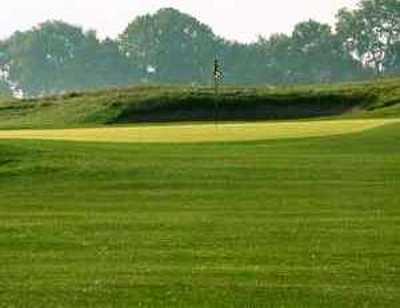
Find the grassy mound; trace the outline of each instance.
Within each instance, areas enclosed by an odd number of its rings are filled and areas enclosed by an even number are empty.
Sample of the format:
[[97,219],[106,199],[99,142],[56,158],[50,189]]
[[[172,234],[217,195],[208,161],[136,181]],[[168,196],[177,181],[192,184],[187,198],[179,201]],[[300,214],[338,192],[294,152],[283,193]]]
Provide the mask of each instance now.
[[136,87],[124,89],[111,89],[98,92],[72,93],[60,96],[32,100],[0,102],[0,128],[4,129],[21,128],[55,128],[93,126],[142,122],[185,121],[203,121],[215,119],[215,105],[219,106],[218,118],[222,120],[275,120],[333,116],[358,117],[398,117],[400,113],[400,80],[395,79],[376,82],[347,84],[279,88],[224,88],[218,96],[214,96],[212,89],[188,87]]

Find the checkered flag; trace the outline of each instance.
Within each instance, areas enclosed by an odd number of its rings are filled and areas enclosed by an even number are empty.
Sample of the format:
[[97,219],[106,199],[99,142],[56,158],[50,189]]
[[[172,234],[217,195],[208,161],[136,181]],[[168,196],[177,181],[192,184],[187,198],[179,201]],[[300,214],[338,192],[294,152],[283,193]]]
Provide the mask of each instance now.
[[219,64],[218,59],[215,59],[214,64],[213,76],[214,78],[214,88],[216,99],[215,98],[214,109],[214,117],[216,125],[218,123],[219,113],[219,105],[217,96],[219,92],[219,90],[220,82],[221,82],[223,78],[223,74]]
[[223,74],[220,68],[220,67],[219,63],[217,59],[215,59],[214,64],[214,73],[213,71],[214,80],[217,82],[221,81],[223,78]]

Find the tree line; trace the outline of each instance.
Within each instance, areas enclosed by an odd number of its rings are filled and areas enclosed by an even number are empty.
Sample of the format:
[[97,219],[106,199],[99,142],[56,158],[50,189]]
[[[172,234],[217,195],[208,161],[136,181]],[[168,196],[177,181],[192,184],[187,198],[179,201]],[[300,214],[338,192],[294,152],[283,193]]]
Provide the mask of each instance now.
[[25,32],[17,32],[7,39],[0,41],[0,96],[8,96],[19,92],[28,97],[107,87],[154,83],[209,85],[213,59],[217,56],[221,61],[224,68],[224,83],[229,84],[254,85],[283,85],[305,83],[322,83],[357,80],[400,73],[400,0],[361,0],[355,10],[343,9],[338,12],[335,27],[312,20],[298,23],[291,34],[275,34],[268,38],[260,37],[257,42],[250,44],[229,41],[215,35],[211,28],[188,15],[171,8],[162,9],[155,13],[138,17],[130,23],[122,34],[115,39],[100,40],[94,31],[85,31],[81,28],[61,21],[47,21]]

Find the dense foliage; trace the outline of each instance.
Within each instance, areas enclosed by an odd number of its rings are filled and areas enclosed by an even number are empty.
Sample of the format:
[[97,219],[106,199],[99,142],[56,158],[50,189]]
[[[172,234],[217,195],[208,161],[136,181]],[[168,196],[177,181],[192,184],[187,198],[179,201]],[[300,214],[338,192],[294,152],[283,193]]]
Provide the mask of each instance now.
[[196,82],[205,83],[209,78],[210,73],[209,62],[214,57],[217,50],[217,39],[210,28],[200,23],[195,19],[189,15],[183,14],[176,10],[168,8],[169,9],[161,9],[156,15],[147,15],[139,17],[131,23],[120,37],[120,45],[125,55],[133,66],[139,69],[144,80],[159,82],[178,83],[185,83]]
[[210,28],[192,17],[170,8],[136,18],[116,40],[107,39],[101,42],[93,31],[84,32],[81,28],[58,21],[48,21],[25,32],[18,32],[0,44],[0,96],[10,95],[11,91],[19,90],[26,96],[38,96],[77,90],[145,83],[192,84],[206,85],[210,83],[213,58],[218,55],[223,65],[225,84],[236,84],[269,85],[332,82],[364,79],[383,74],[393,75],[400,72],[400,3],[396,0],[361,0],[357,8],[352,11],[345,9],[338,11],[336,29],[313,20],[299,23],[290,35],[276,34],[268,38],[260,37],[256,43],[248,44],[228,41],[216,36]]

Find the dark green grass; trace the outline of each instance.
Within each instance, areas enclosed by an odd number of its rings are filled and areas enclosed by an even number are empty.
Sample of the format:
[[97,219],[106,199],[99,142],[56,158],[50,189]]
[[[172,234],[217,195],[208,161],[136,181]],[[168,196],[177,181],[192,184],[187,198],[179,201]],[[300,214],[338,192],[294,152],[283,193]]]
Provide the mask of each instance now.
[[[215,120],[216,116],[221,120],[233,121],[240,120],[275,120],[325,117],[330,116],[361,117],[400,117],[400,79],[389,79],[387,80],[360,83],[311,86],[279,87],[278,88],[264,87],[247,88],[243,87],[222,87],[217,98],[211,88],[181,86],[169,87],[135,87],[123,89],[112,89],[95,92],[75,93],[31,100],[0,102],[0,129],[35,128],[58,128],[115,125],[142,122],[199,121]],[[215,105],[219,106],[217,115]]]
[[310,139],[246,143],[177,145],[93,144],[60,142],[0,141],[0,306],[7,307],[232,307],[400,307],[400,125],[393,125],[354,135]]

